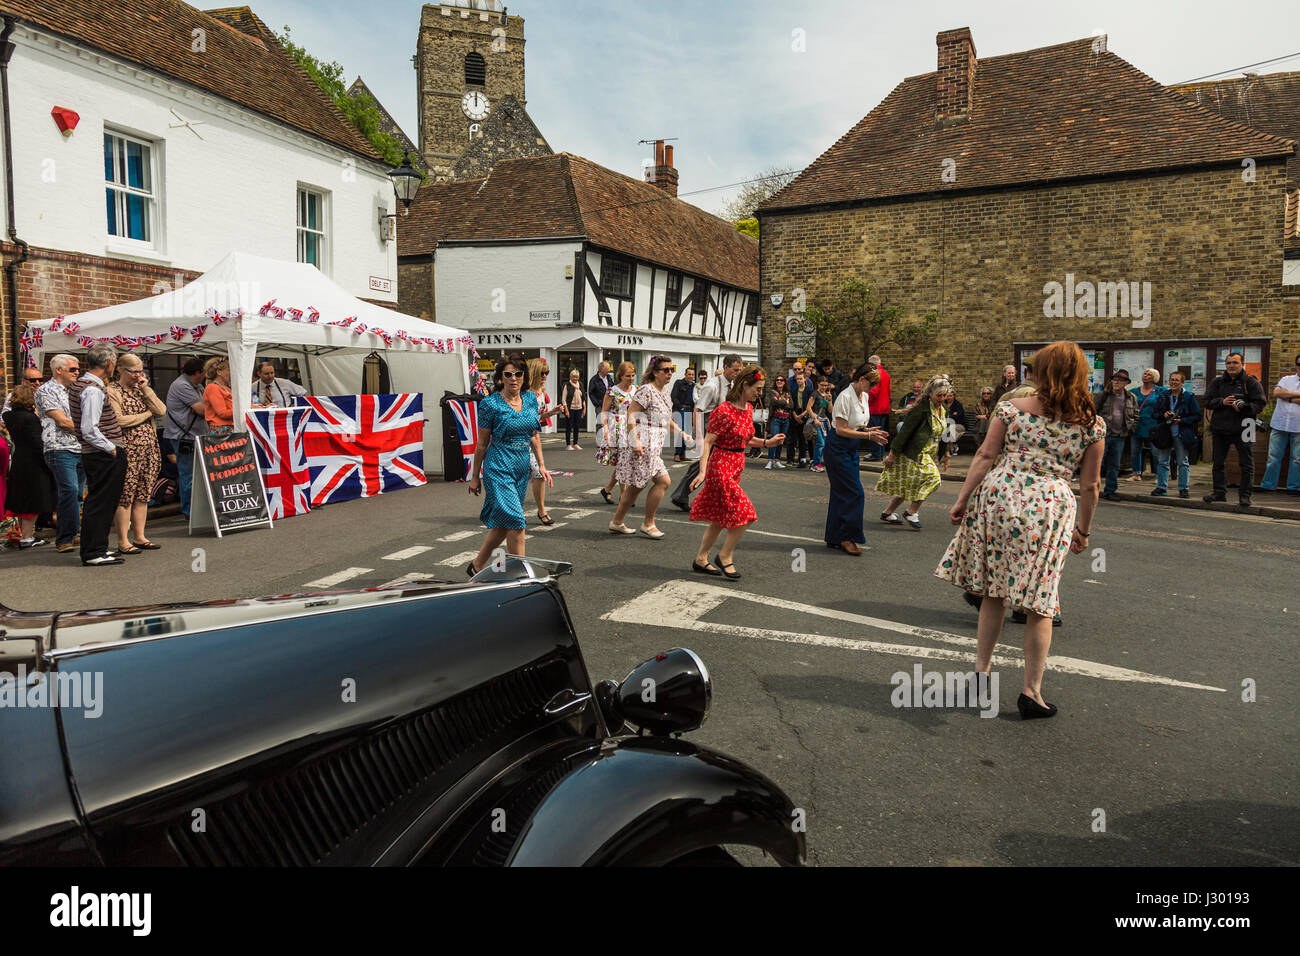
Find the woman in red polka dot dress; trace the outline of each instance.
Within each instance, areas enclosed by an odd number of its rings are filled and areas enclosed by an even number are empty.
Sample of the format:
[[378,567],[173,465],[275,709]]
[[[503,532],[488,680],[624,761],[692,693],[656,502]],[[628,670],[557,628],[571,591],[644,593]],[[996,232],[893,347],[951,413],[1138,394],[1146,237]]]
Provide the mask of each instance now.
[[[775,435],[765,440],[754,436],[752,403],[763,386],[763,372],[758,366],[750,365],[744,368],[731,383],[726,400],[711,413],[699,465],[699,474],[691,484],[691,492],[703,483],[703,489],[693,502],[690,512],[691,521],[709,521],[692,567],[693,572],[738,580],[741,576],[733,564],[734,551],[746,529],[757,517],[753,504],[739,485],[745,463],[745,450],[749,447],[774,447],[784,442],[785,435]],[[717,566],[710,562],[709,553],[724,529],[727,533],[717,556]]]

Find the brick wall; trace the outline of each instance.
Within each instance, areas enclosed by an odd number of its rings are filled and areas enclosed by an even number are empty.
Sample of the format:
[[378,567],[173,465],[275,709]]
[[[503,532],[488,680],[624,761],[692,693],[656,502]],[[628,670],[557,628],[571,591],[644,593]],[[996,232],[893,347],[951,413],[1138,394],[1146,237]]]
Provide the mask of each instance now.
[[[175,288],[198,277],[199,273],[137,263],[33,247],[18,273],[18,319],[20,332],[26,322],[67,315],[146,297]],[[0,351],[5,387],[11,387],[19,359],[12,355],[10,304],[6,283],[1,301],[3,341]],[[6,264],[18,257],[18,247],[5,243],[0,245],[0,256]],[[47,335],[46,352],[56,351]]]
[[431,261],[418,263],[399,263],[397,267],[398,271],[398,309],[409,315],[436,321],[434,290],[434,263]]
[[[761,225],[762,355],[770,371],[786,364],[784,330],[793,288],[804,287],[810,302],[853,278],[874,280],[913,316],[938,310],[942,326],[936,338],[909,355],[893,345],[879,349],[885,364],[898,384],[940,370],[951,371],[966,396],[974,386],[996,383],[1002,366],[1013,361],[1012,343],[1058,340],[1102,341],[1271,336],[1272,380],[1300,349],[1300,303],[1285,304],[1280,281],[1283,257],[1283,167],[1279,162],[1259,165],[1254,185],[1243,183],[1236,167],[993,192],[955,194],[846,209],[763,216]],[[1046,318],[1044,284],[1064,281],[1068,272],[1078,279],[1150,282],[1153,304],[1150,326],[1137,329],[1125,318]],[[858,343],[818,341],[818,355],[829,353],[843,370],[865,358]],[[774,309],[767,296],[783,291],[786,302]]]

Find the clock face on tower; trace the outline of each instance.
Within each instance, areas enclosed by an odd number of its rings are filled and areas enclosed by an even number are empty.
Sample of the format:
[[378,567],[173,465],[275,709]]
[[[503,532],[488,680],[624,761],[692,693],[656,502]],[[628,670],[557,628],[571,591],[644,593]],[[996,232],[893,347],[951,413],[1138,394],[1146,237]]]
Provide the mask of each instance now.
[[480,91],[471,91],[464,94],[461,101],[462,110],[467,117],[476,121],[480,121],[488,115],[490,108],[490,103],[485,94]]

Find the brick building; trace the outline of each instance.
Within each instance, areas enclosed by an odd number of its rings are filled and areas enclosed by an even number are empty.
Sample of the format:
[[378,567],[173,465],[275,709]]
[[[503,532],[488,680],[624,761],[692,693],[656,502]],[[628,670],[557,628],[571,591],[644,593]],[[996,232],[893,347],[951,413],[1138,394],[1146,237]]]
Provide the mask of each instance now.
[[[391,306],[397,299],[391,288],[396,278],[396,244],[383,238],[380,215],[393,213],[395,199],[386,164],[247,7],[203,11],[174,0],[0,0],[8,111],[0,136],[4,137],[6,231],[0,249],[6,279],[0,298],[4,379],[12,382],[21,324],[144,297],[186,283],[234,249],[278,259],[313,263],[349,292]],[[162,387],[179,358],[164,355],[153,369]]]
[[[1287,168],[1296,148],[1288,138],[1228,119],[1157,83],[1107,49],[1104,36],[979,60],[969,29],[939,33],[937,71],[905,79],[887,98],[758,211],[761,224],[762,354],[770,368],[786,363],[784,341],[792,289],[803,288],[811,302],[855,278],[871,280],[912,315],[939,312],[937,336],[908,354],[898,347],[878,349],[897,383],[945,369],[965,396],[997,380],[1001,368],[1055,339],[1073,339],[1091,355],[1096,388],[1117,368],[1184,369],[1198,392],[1229,347],[1246,348],[1248,364],[1271,381],[1300,349],[1300,286],[1284,284]],[[843,368],[862,360],[860,344],[818,343]],[[771,306],[773,293],[784,293],[786,309]]]

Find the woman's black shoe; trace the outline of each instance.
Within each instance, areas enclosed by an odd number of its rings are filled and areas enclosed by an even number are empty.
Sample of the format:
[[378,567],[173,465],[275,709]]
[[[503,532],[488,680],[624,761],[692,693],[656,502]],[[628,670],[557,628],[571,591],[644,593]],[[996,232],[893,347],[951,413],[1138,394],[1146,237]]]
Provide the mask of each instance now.
[[1045,708],[1021,692],[1017,703],[1018,709],[1023,719],[1048,718],[1055,716],[1059,710],[1055,705],[1049,704]]
[[[741,573],[736,570],[734,563],[721,564],[722,571],[721,572],[728,580],[737,580],[742,577]],[[730,572],[726,568],[731,568]]]
[[467,567],[467,576],[472,579],[478,572],[475,570],[472,560]]
[[607,489],[603,488],[599,490],[606,503],[611,505],[615,504],[610,493]]
[[724,573],[716,568],[705,565],[700,565],[697,561],[692,561],[692,569],[694,572],[713,576],[720,576]]

